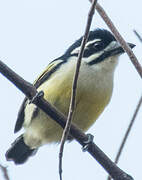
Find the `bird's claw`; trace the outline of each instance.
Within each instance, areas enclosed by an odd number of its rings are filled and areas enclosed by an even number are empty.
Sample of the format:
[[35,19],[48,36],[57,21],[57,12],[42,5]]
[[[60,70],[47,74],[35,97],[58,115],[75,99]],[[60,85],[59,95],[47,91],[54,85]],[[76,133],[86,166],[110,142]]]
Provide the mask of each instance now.
[[91,134],[87,134],[88,138],[85,142],[84,140],[84,146],[82,147],[82,151],[85,152],[87,151],[89,147],[93,142],[94,136]]
[[38,99],[44,96],[44,92],[42,91],[38,91],[40,92],[37,92],[33,98],[29,101],[29,104],[36,102]]

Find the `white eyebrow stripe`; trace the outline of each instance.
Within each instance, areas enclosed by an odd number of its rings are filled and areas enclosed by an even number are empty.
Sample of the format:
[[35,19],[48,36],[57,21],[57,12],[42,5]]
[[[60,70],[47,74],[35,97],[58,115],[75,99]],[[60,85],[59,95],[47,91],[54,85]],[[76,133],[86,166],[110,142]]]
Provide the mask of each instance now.
[[[86,49],[87,49],[89,45],[94,43],[98,41],[101,41],[101,39],[96,39],[91,41],[90,41],[86,43],[85,48]],[[71,54],[75,54],[79,53],[80,47],[80,46],[76,48],[71,52]]]
[[99,41],[101,41],[101,39],[96,39],[91,41],[90,41],[86,43],[86,47],[89,46],[89,45]]

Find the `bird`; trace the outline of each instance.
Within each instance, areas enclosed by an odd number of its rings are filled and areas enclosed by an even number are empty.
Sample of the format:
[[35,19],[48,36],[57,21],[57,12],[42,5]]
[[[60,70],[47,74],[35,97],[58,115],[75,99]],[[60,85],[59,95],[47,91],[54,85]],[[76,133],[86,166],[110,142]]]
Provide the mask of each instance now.
[[[72,122],[78,127],[85,132],[89,129],[98,118],[110,101],[113,91],[113,87],[114,73],[118,63],[119,56],[124,53],[124,50],[111,32],[105,29],[98,28],[89,32],[88,39],[85,46],[81,64],[76,96],[75,110]],[[19,111],[14,131],[15,133],[19,131],[24,127],[24,133],[18,137],[7,151],[5,156],[8,161],[13,161],[17,165],[25,163],[29,157],[33,155],[37,152],[38,148],[44,145],[52,143],[59,143],[62,135],[63,129],[52,119],[40,109],[29,101],[26,97],[23,102]],[[67,49],[63,55],[49,63],[45,70],[40,74],[33,84],[36,88],[38,92],[43,91],[44,95],[44,99],[50,103],[66,116],[68,115],[69,107],[70,103],[73,79],[74,74],[83,36],[77,40]],[[132,48],[136,45],[131,43],[128,43],[129,47]],[[72,137],[68,136],[68,140],[72,140]]]

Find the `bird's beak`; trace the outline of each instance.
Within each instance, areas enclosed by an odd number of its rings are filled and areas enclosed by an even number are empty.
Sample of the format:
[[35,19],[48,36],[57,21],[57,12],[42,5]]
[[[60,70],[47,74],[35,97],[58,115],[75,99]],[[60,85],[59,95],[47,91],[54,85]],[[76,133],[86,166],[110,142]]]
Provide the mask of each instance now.
[[[125,52],[123,48],[121,46],[117,41],[113,41],[111,45],[110,43],[109,49],[108,47],[107,51],[110,55],[111,56],[119,55]],[[135,45],[131,43],[127,43],[131,49],[135,47],[137,45]]]
[[131,43],[127,43],[131,49],[135,47],[136,45]]

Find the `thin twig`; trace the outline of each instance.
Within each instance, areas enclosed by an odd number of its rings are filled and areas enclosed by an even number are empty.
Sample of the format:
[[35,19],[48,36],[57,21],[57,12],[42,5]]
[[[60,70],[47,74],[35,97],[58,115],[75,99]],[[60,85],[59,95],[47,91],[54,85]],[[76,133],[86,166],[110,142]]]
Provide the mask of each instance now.
[[[100,5],[101,4],[97,3],[96,8],[96,9],[102,18],[108,26],[113,33],[118,42],[119,42],[124,50],[125,50],[129,57],[131,61],[135,67],[137,71],[141,77],[142,79],[142,68],[139,62],[138,61],[138,60],[131,49],[120,34],[117,30],[113,23],[104,10]],[[117,164],[123,149],[127,139],[130,132],[130,130],[131,130],[135,120],[140,107],[142,102],[142,97],[141,97],[138,104],[132,119],[129,125],[125,135],[120,146],[119,150],[115,159],[115,163]],[[142,43],[142,38],[140,38],[140,37],[136,31],[134,31],[135,33],[139,38]],[[109,175],[108,180],[111,180],[111,178]],[[91,2],[92,2],[92,0],[88,0]]]
[[137,115],[142,103],[142,96],[141,96],[137,105],[134,113],[130,123],[126,132],[123,140],[120,147],[116,157],[115,159],[115,163],[118,163],[120,156],[122,152],[124,146],[128,137],[128,135],[129,135],[133,125],[136,119]]
[[[119,160],[121,155],[124,148],[124,144],[125,145],[131,130],[135,121],[139,110],[142,104],[142,96],[141,96],[135,110],[132,118],[125,134],[121,144],[120,146],[114,162],[117,164]],[[142,38],[135,29],[134,31],[135,35],[136,35],[141,43],[142,43]],[[108,176],[107,180],[111,180],[111,178],[112,177]]]
[[[132,126],[133,126],[137,116],[139,110],[142,104],[142,96],[141,96],[137,105],[134,113],[129,125],[122,141],[117,154],[114,162],[117,164],[119,160],[125,145],[129,135],[132,128]],[[107,180],[111,180],[111,178],[112,177],[108,176]]]
[[89,11],[88,16],[87,22],[84,35],[82,41],[81,46],[78,57],[77,61],[76,68],[73,80],[72,91],[70,104],[69,111],[65,128],[62,135],[60,148],[59,157],[59,170],[60,180],[62,180],[62,163],[63,155],[64,145],[67,138],[69,134],[71,124],[73,116],[75,109],[76,94],[77,88],[77,84],[80,70],[81,62],[83,56],[85,45],[88,39],[89,32],[91,24],[95,10],[95,5],[96,7],[97,0],[93,0],[92,3],[92,5]]
[[[118,180],[133,180],[133,178],[127,174],[122,170],[106,156],[100,148],[94,143],[92,143],[87,150],[92,157],[98,161],[110,175],[113,179]],[[37,92],[34,86],[33,86],[28,82],[24,81],[23,78],[22,78],[12,70],[5,64],[1,61],[0,62],[0,72],[8,79],[19,89],[27,96],[27,98],[31,99]],[[67,120],[64,114],[60,112],[54,107],[50,104],[42,97],[40,97],[40,98],[33,102],[33,103],[49,116],[51,119],[55,121],[63,128],[65,127],[66,121]],[[83,146],[85,145],[84,143],[88,138],[88,136],[86,135],[78,128],[72,123],[70,130],[70,135],[76,139],[78,143],[79,143]],[[24,87],[23,87],[23,83],[26,86]],[[30,96],[33,95],[32,97]]]
[[8,173],[7,168],[0,164],[0,167],[3,173],[3,176],[5,180],[10,180]]
[[[141,96],[137,105],[134,113],[129,125],[122,141],[117,154],[114,162],[117,164],[119,160],[125,145],[131,130],[134,123],[136,119],[136,117],[140,108],[142,104],[142,96]],[[133,31],[141,43],[142,43],[142,38],[135,29],[134,31]],[[111,180],[111,178],[112,177],[108,176],[107,180]]]
[[[113,23],[104,10],[98,2],[96,5],[96,9],[102,18],[110,29],[119,43],[120,43],[123,49],[125,50],[129,57],[131,61],[135,67],[137,71],[141,77],[142,79],[142,67],[138,61],[138,60],[131,49],[120,34],[116,28]],[[88,0],[91,1],[93,0]]]
[[142,43],[142,38],[136,30],[133,30],[133,31],[141,43]]

